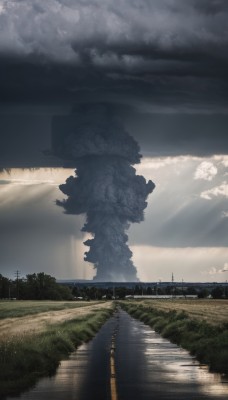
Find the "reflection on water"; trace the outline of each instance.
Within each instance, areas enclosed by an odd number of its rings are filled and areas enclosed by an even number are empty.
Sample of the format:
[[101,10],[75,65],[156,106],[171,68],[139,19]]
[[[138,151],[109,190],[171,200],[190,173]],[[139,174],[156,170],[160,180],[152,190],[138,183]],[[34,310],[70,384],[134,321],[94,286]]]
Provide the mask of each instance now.
[[223,376],[220,374],[210,373],[207,366],[202,365],[186,351],[158,335],[154,331],[152,336],[150,328],[144,327],[143,332],[145,347],[144,355],[145,355],[148,365],[153,365],[155,369],[148,368],[147,370],[149,374],[149,379],[151,378],[150,374],[153,374],[154,379],[154,370],[158,371],[160,366],[160,370],[165,377],[166,382],[187,383],[193,383],[198,386],[198,391],[209,396],[209,397],[216,396],[216,398],[228,398],[228,377]]
[[116,316],[111,318],[102,328],[92,341],[79,347],[77,351],[67,360],[62,361],[55,376],[49,378],[41,379],[34,389],[20,396],[20,400],[110,400],[110,361],[109,357],[112,338],[115,334],[115,360],[118,400],[148,400],[223,400],[228,399],[228,379],[218,374],[209,373],[206,367],[201,365],[184,350],[162,338],[149,327],[131,317],[122,310]]
[[[70,355],[69,359],[62,361],[55,375],[49,378],[44,378],[39,381],[35,388],[19,396],[20,400],[87,400],[91,399],[96,400],[109,400],[109,385],[110,381],[109,368],[109,359],[111,340],[116,319],[112,316],[106,323],[95,337],[88,343],[79,346],[76,352]],[[8,397],[7,400],[11,400],[16,399]]]
[[70,358],[62,361],[60,366],[57,371],[56,375],[49,378],[45,378],[41,379],[34,389],[27,392],[20,396],[20,400],[44,400],[48,399],[63,400],[67,400],[80,399],[80,394],[82,391],[85,381],[86,371],[88,367],[89,358],[88,349],[88,344],[83,344],[78,348],[77,352],[71,354]]
[[117,378],[117,384],[119,388],[120,399],[128,398],[135,399],[139,398],[145,400],[149,399],[190,400],[188,399],[201,400],[205,399],[212,400],[217,400],[228,399],[228,378],[223,377],[219,374],[210,373],[206,367],[199,364],[199,362],[186,351],[171,343],[156,333],[151,328],[121,312],[119,331],[119,337],[117,341],[117,346],[118,360],[116,364],[119,371]]

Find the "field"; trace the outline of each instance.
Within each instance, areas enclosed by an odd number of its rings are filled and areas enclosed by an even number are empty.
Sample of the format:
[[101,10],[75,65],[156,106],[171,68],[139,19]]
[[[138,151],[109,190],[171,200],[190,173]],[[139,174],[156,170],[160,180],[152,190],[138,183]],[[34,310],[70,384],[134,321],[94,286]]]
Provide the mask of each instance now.
[[[79,302],[27,301],[1,301],[0,309],[0,396],[17,394],[33,385],[40,377],[54,373],[60,362],[81,343],[90,339],[113,312],[115,306],[113,301]],[[163,336],[185,348],[203,363],[208,364],[211,370],[228,374],[228,300],[173,300],[129,300],[117,302],[131,315],[142,320]]]
[[99,303],[100,302],[89,302],[83,301],[77,302],[49,301],[0,301],[0,319],[7,318],[15,317],[19,317],[36,314],[43,312],[55,310],[57,311],[60,310],[77,308]]
[[41,302],[29,301],[19,302],[0,302],[0,314],[5,317],[0,320],[0,341],[7,337],[8,340],[10,336],[21,334],[20,335],[39,333],[50,327],[51,325],[60,323],[77,318],[84,317],[94,311],[104,308],[110,307],[110,303],[98,302],[53,302],[45,301]]
[[10,302],[0,302],[0,312],[3,311],[4,318],[0,319],[0,396],[1,398],[7,395],[18,393],[34,384],[40,377],[54,373],[60,361],[76,348],[79,344],[92,338],[106,320],[113,313],[113,302],[80,302],[76,303],[39,301],[35,302],[27,301],[21,302],[14,301]]
[[174,299],[170,300],[146,300],[139,303],[147,307],[150,307],[167,312],[175,310],[177,312],[181,312],[183,311],[187,313],[189,317],[198,320],[202,321],[203,320],[213,325],[221,325],[224,323],[228,323],[228,300],[200,299],[198,300],[177,300]]

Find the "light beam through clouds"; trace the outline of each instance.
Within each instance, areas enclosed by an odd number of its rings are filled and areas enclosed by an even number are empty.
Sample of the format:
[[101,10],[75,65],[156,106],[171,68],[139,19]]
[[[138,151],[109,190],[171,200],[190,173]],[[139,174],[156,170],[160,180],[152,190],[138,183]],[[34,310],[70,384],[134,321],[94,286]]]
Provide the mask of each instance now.
[[[180,259],[185,257],[182,249],[190,249],[186,254],[197,253],[199,248],[209,250],[205,256],[205,272],[214,267],[220,270],[227,261],[228,213],[227,199],[228,137],[227,133],[228,119],[228,28],[228,0],[79,0],[19,0],[0,0],[0,170],[6,168],[63,167],[62,159],[47,157],[46,149],[50,149],[52,119],[54,115],[65,117],[75,105],[104,103],[114,107],[127,130],[140,145],[144,158],[135,168],[138,174],[155,181],[157,187],[153,196],[149,196],[143,224],[132,224],[129,230],[129,256],[133,248],[140,249],[136,262],[140,278],[144,264],[143,248],[147,247],[156,255],[164,249],[177,249]],[[55,178],[53,183],[48,171],[44,181],[30,171],[27,178],[21,171],[11,176],[0,175],[0,216],[1,220],[0,243],[0,266],[2,270],[15,269],[12,265],[20,263],[29,273],[34,263],[42,270],[45,263],[40,250],[42,242],[49,270],[61,277],[82,277],[82,244],[83,235],[79,227],[86,223],[82,216],[65,216],[53,201],[58,197],[60,201],[64,199],[57,186],[67,178],[61,169],[62,179]],[[210,253],[215,248],[222,248],[218,261],[211,264]],[[148,270],[145,279],[154,279],[157,256]],[[105,181],[110,180],[115,165],[110,163]],[[94,271],[88,266],[84,270],[87,277],[92,276]],[[182,266],[175,267],[174,257],[170,266],[175,274]],[[132,182],[138,179],[136,173],[129,167]],[[221,280],[223,274],[214,274],[213,279]],[[123,171],[123,162],[117,169]],[[127,174],[123,174],[123,180],[127,181]],[[86,236],[87,245],[92,238]],[[195,275],[189,271],[189,279]],[[70,179],[75,183],[79,177]],[[53,254],[59,254],[58,260]],[[109,197],[113,194],[110,188]]]
[[[2,172],[0,175],[1,182],[0,187],[0,218],[1,222],[0,241],[1,245],[0,260],[0,273],[4,274],[13,278],[15,269],[19,269],[24,277],[28,273],[39,272],[43,271],[57,277],[73,276],[78,277],[83,273],[80,263],[78,263],[80,249],[83,236],[80,231],[80,227],[84,219],[74,217],[70,219],[63,215],[61,211],[55,204],[56,197],[61,195],[57,186],[69,175],[69,170],[59,169],[40,169],[28,170],[12,169],[10,173]],[[85,278],[90,277],[85,269]]]
[[[145,211],[145,221],[141,224],[132,224],[129,230],[129,246],[133,254],[133,261],[137,268],[137,275],[141,281],[171,280],[170,270],[178,280],[220,282],[228,279],[227,272],[217,273],[228,261],[228,241],[227,237],[228,223],[228,214],[227,199],[223,195],[211,196],[211,201],[200,197],[203,191],[219,185],[226,179],[228,156],[217,156],[204,159],[190,156],[154,158],[142,158],[142,162],[137,165],[137,174],[145,176],[147,180],[153,177],[157,187],[152,196],[149,197],[148,206]],[[89,238],[80,230],[86,220],[80,216],[64,215],[59,207],[56,207],[55,199],[62,196],[57,186],[75,171],[72,169],[42,169],[38,170],[12,170],[10,175],[5,172],[0,174],[0,218],[1,222],[0,241],[1,245],[0,260],[0,273],[12,276],[15,269],[19,268],[23,274],[44,271],[61,279],[93,279],[95,272],[91,265],[83,260],[84,247],[83,242]],[[212,162],[219,171],[212,181],[195,180],[194,175],[197,168],[203,161]],[[217,268],[214,275],[209,274],[212,268]]]
[[[134,245],[132,248],[134,256],[134,261],[138,266],[139,264],[138,273],[141,282],[147,282],[150,275],[149,281],[153,281],[157,282],[160,280],[164,282],[171,282],[171,275],[173,271],[175,281],[180,282],[183,280],[187,282],[223,282],[228,279],[227,273],[221,273],[227,265],[228,253],[227,247],[205,247],[172,247],[174,248],[166,247],[140,246]],[[219,265],[217,264],[224,265],[224,268],[219,267],[215,268],[211,265]]]

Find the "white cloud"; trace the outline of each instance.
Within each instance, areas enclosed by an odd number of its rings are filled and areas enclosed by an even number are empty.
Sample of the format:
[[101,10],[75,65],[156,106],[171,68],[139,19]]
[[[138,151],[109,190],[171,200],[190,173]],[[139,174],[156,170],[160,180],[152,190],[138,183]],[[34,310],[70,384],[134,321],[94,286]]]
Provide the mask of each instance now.
[[143,157],[141,161],[141,165],[140,163],[136,168],[156,170],[170,165],[174,165],[193,161],[200,160],[200,158],[191,156],[179,156],[173,157],[169,156],[171,157],[161,157],[155,158]]
[[[133,252],[133,260],[136,266],[137,266],[138,276],[142,282],[151,281],[156,281],[158,282],[163,276],[162,281],[171,282],[173,272],[174,276],[174,280],[178,282],[185,281],[195,282],[204,281],[209,281],[213,282],[215,278],[212,274],[209,274],[211,264],[224,266],[216,269],[222,269],[226,266],[228,266],[227,261],[228,251],[226,247],[192,247],[178,248],[143,246],[134,245],[130,247]],[[224,281],[226,275],[221,273],[216,278],[216,281]]]
[[220,267],[211,267],[208,271],[204,271],[205,274],[208,274],[213,276],[219,274],[221,274],[225,272],[228,272],[228,262],[226,262],[222,268]]
[[228,211],[223,211],[222,214],[223,219],[224,218],[228,218]]
[[4,13],[4,5],[0,3],[0,14]]
[[223,166],[228,167],[228,156],[226,155],[216,155],[212,158],[216,161],[219,161]]
[[224,272],[228,271],[228,263],[227,261],[224,265],[223,270],[222,268],[222,272]]
[[74,174],[74,169],[50,168],[27,169],[13,168],[9,172],[5,171],[0,172],[0,178],[2,181],[2,186],[5,182],[5,184],[25,185],[46,184],[52,184],[57,185],[65,181],[69,175]]
[[214,197],[223,197],[228,198],[228,186],[227,182],[223,182],[221,185],[208,190],[201,193],[200,196],[202,198],[207,200],[211,200]]
[[209,275],[213,275],[217,274],[217,268],[216,267],[212,267],[208,272]]
[[197,168],[195,172],[194,179],[201,179],[205,180],[210,181],[217,175],[218,171],[216,166],[211,162],[207,161],[203,161]]

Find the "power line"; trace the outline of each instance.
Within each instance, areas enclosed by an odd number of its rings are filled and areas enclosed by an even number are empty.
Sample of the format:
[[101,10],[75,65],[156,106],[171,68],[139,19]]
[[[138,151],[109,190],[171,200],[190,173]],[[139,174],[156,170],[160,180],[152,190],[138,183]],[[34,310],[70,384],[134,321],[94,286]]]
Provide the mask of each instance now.
[[20,273],[22,273],[18,270],[17,269],[15,273],[16,281],[16,285],[17,295],[17,299],[19,299],[19,283]]
[[17,281],[19,279],[21,272],[18,270],[16,270],[14,276],[15,274]]

